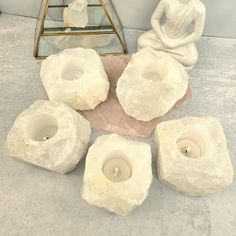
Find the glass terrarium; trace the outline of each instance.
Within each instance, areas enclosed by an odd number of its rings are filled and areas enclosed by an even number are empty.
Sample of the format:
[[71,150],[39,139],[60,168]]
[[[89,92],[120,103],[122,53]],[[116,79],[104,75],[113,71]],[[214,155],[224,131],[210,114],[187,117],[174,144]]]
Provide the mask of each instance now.
[[59,52],[63,49],[80,47],[87,48],[92,48],[97,51],[100,55],[113,54],[125,54],[127,50],[122,26],[116,13],[111,1],[109,0],[88,0],[87,11],[87,18],[88,22],[85,27],[76,27],[66,26],[63,16],[65,10],[72,1],[73,0],[42,0],[39,14],[35,32],[34,52],[34,56],[40,59]]

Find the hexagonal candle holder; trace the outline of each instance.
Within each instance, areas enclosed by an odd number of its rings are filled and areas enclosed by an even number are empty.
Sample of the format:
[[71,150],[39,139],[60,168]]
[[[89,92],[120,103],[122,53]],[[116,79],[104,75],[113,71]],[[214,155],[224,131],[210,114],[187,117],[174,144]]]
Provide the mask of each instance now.
[[136,206],[141,205],[146,198],[147,197],[152,180],[151,157],[151,149],[149,145],[141,142],[132,141],[115,134],[101,136],[96,139],[95,143],[90,147],[86,159],[86,163],[82,193],[82,198],[86,200],[90,205],[101,207],[121,215],[128,215]]
[[74,169],[86,152],[90,137],[91,129],[88,121],[68,106],[62,103],[53,102],[51,101],[41,100],[37,101],[27,109],[20,114],[15,121],[13,126],[8,134],[5,147],[7,156],[9,156],[17,160],[32,164],[53,171],[64,174]]
[[223,129],[220,123],[215,118],[209,117],[188,117],[180,119],[164,122],[157,125],[155,133],[155,137],[158,150],[158,174],[160,181],[178,191],[185,193],[192,196],[201,196],[221,190],[232,183],[233,179],[233,170]]

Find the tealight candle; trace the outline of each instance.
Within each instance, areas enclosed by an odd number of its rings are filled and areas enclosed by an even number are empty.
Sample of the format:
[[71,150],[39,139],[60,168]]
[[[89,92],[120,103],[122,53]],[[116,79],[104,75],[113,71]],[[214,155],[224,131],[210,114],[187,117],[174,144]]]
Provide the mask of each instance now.
[[106,177],[113,182],[123,182],[129,179],[131,176],[132,175],[130,166],[126,160],[119,158],[112,158],[114,159],[110,159],[104,164],[103,168],[103,172]]
[[30,138],[35,141],[46,141],[50,139],[56,135],[58,128],[58,124],[57,119],[53,116],[46,114],[43,114],[36,116],[31,120],[30,121],[28,125],[28,133]]
[[55,126],[49,126],[45,127],[40,130],[39,131],[36,135],[35,137],[35,141],[46,141],[50,139],[55,136],[55,135],[57,132],[57,127]]
[[201,149],[198,143],[191,139],[185,138],[177,141],[177,146],[180,152],[187,157],[192,158],[197,158],[201,156]]

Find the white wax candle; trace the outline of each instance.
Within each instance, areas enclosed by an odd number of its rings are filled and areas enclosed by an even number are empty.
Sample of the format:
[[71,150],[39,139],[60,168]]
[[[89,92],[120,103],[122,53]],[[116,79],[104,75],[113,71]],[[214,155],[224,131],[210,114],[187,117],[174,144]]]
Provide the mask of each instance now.
[[106,177],[110,180],[114,182],[122,182],[128,180],[131,176],[132,172],[130,166],[126,160],[119,158],[114,158],[109,160],[104,164],[103,168],[103,172]]
[[185,138],[178,140],[177,145],[178,148],[181,153],[187,157],[192,158],[197,158],[201,156],[201,149],[197,142],[189,138]]
[[36,135],[35,138],[36,141],[45,141],[52,138],[54,136],[55,136],[56,133],[58,128],[55,126],[49,126],[45,127],[40,130],[39,131]]
[[57,120],[54,116],[47,114],[40,114],[35,116],[30,120],[29,121],[27,127],[27,131],[30,139],[34,140],[35,141],[46,141],[49,139],[50,139],[56,135],[58,128],[58,124]]

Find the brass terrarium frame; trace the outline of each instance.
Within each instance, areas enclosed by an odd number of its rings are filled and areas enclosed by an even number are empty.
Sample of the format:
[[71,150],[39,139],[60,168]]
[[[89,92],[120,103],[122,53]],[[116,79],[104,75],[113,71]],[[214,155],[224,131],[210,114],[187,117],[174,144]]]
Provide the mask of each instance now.
[[[48,41],[53,41],[57,36],[59,40],[61,36],[62,37],[71,37],[69,36],[78,37],[85,37],[83,38],[86,42],[86,37],[98,37],[107,35],[107,37],[113,37],[114,40],[116,40],[116,48],[112,49],[107,46],[100,50],[97,50],[100,55],[113,54],[123,54],[127,53],[127,48],[124,36],[123,29],[113,5],[111,0],[87,0],[89,1],[88,8],[101,8],[109,24],[105,25],[89,25],[84,28],[65,27],[64,25],[53,27],[47,27],[44,25],[50,9],[62,9],[68,6],[68,4],[52,4],[53,0],[42,0],[37,24],[35,31],[34,52],[34,56],[38,59],[43,59],[50,55],[60,51],[61,49],[56,50],[51,52],[47,52],[48,55],[42,55],[42,53],[39,53],[41,45],[42,40],[47,37],[52,37]],[[60,0],[64,2],[68,0]],[[66,31],[66,29],[70,29],[70,31]],[[43,51],[47,51],[47,48]],[[93,2],[97,1],[97,3]]]

